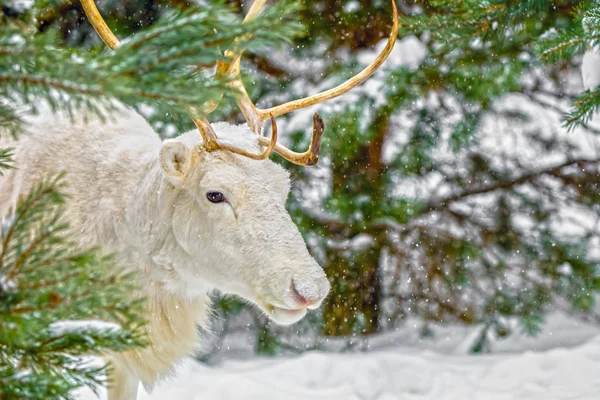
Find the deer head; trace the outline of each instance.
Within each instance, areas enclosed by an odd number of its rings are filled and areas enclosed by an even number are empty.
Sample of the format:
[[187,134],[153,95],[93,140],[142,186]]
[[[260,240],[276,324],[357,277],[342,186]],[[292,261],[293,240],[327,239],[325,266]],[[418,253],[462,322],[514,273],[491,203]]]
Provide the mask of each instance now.
[[[340,96],[363,82],[381,66],[393,48],[398,33],[398,18],[395,4],[392,0],[394,19],[392,33],[385,48],[372,64],[344,83],[334,88],[312,96],[265,109],[258,109],[249,97],[240,77],[241,51],[225,51],[226,60],[218,63],[216,74],[227,79],[248,125],[234,127],[222,124],[211,125],[205,117],[218,106],[218,102],[207,103],[195,110],[187,110],[201,134],[188,133],[163,143],[160,155],[160,163],[166,179],[173,188],[171,203],[173,208],[172,227],[177,242],[193,259],[201,260],[201,270],[194,267],[177,272],[188,285],[207,283],[225,293],[236,294],[256,304],[276,322],[287,325],[304,317],[307,308],[317,308],[329,292],[329,283],[321,268],[309,254],[298,230],[285,209],[285,203],[289,190],[289,179],[286,171],[268,159],[272,151],[291,162],[305,166],[317,164],[324,127],[321,117],[316,113],[313,118],[313,132],[309,149],[303,153],[297,153],[278,143],[276,117]],[[82,5],[90,21],[102,39],[113,50],[119,43],[100,15],[93,0],[82,0]],[[252,5],[243,22],[257,18],[267,0],[257,0]],[[263,136],[263,123],[271,120],[272,134],[270,138]]]

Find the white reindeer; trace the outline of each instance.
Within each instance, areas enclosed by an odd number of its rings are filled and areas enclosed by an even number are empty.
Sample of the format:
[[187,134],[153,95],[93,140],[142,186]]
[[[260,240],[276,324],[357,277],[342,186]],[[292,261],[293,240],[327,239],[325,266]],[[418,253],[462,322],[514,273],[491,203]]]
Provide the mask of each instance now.
[[[394,3],[394,27],[387,46],[372,64],[352,79],[332,90],[265,110],[256,109],[239,78],[240,54],[228,53],[230,62],[221,64],[218,69],[229,76],[248,125],[234,126],[222,123],[211,126],[204,116],[194,119],[201,133],[191,132],[163,142],[143,118],[125,106],[109,120],[46,114],[31,120],[27,131],[14,143],[16,169],[4,175],[0,182],[0,217],[7,214],[36,181],[52,172],[67,171],[67,216],[73,235],[81,246],[101,246],[107,253],[116,253],[116,264],[137,272],[139,292],[131,295],[147,297],[145,313],[149,346],[144,349],[108,356],[114,367],[108,394],[110,400],[136,399],[139,382],[149,387],[169,372],[177,361],[195,351],[197,344],[197,324],[207,327],[210,308],[208,293],[214,290],[237,295],[255,304],[276,323],[291,324],[301,319],[309,308],[318,308],[331,287],[322,269],[309,254],[301,235],[284,207],[290,186],[287,172],[267,158],[272,151],[297,164],[314,165],[317,161],[323,127],[322,119],[315,114],[310,150],[303,154],[295,153],[278,143],[275,117],[341,95],[366,80],[385,60],[393,47],[398,27],[396,7]],[[106,44],[113,48],[119,43],[102,19],[92,0],[81,0],[88,17]],[[258,0],[252,6],[245,20],[256,18],[267,0]],[[260,134],[265,119],[272,119],[272,136],[269,140]],[[217,106],[211,104],[205,114]]]

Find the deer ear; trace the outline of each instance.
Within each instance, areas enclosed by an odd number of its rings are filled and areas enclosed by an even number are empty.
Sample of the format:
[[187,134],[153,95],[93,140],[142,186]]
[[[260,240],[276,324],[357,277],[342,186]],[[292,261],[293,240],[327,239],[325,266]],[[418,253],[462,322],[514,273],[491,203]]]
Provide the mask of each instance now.
[[194,149],[185,145],[184,143],[176,139],[164,140],[160,153],[160,165],[167,178],[176,186],[182,186],[188,174],[192,168]]

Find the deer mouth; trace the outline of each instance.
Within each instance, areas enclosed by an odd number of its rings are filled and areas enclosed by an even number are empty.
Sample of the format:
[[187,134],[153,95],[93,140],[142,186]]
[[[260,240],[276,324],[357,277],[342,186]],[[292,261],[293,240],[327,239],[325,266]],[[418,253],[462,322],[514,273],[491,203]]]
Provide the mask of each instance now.
[[320,306],[325,296],[329,290],[329,284],[323,274],[322,281],[316,280],[300,281],[300,285],[296,279],[291,279],[289,286],[282,295],[277,296],[273,295],[262,296],[258,296],[255,302],[271,320],[280,325],[290,325],[296,323],[307,314],[308,309],[315,309]]
[[307,312],[307,308],[303,307],[295,309],[281,307],[270,304],[261,304],[261,307],[266,314],[276,323],[280,325],[290,325],[297,322],[305,316]]

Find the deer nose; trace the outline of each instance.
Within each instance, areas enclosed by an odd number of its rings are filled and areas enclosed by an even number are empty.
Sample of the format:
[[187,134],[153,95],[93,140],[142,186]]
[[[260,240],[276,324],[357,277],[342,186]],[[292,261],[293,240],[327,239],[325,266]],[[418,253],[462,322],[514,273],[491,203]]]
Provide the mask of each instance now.
[[322,282],[304,282],[298,279],[294,278],[291,285],[293,294],[297,303],[302,306],[312,309],[318,308],[329,291],[330,284],[326,278],[322,278]]

